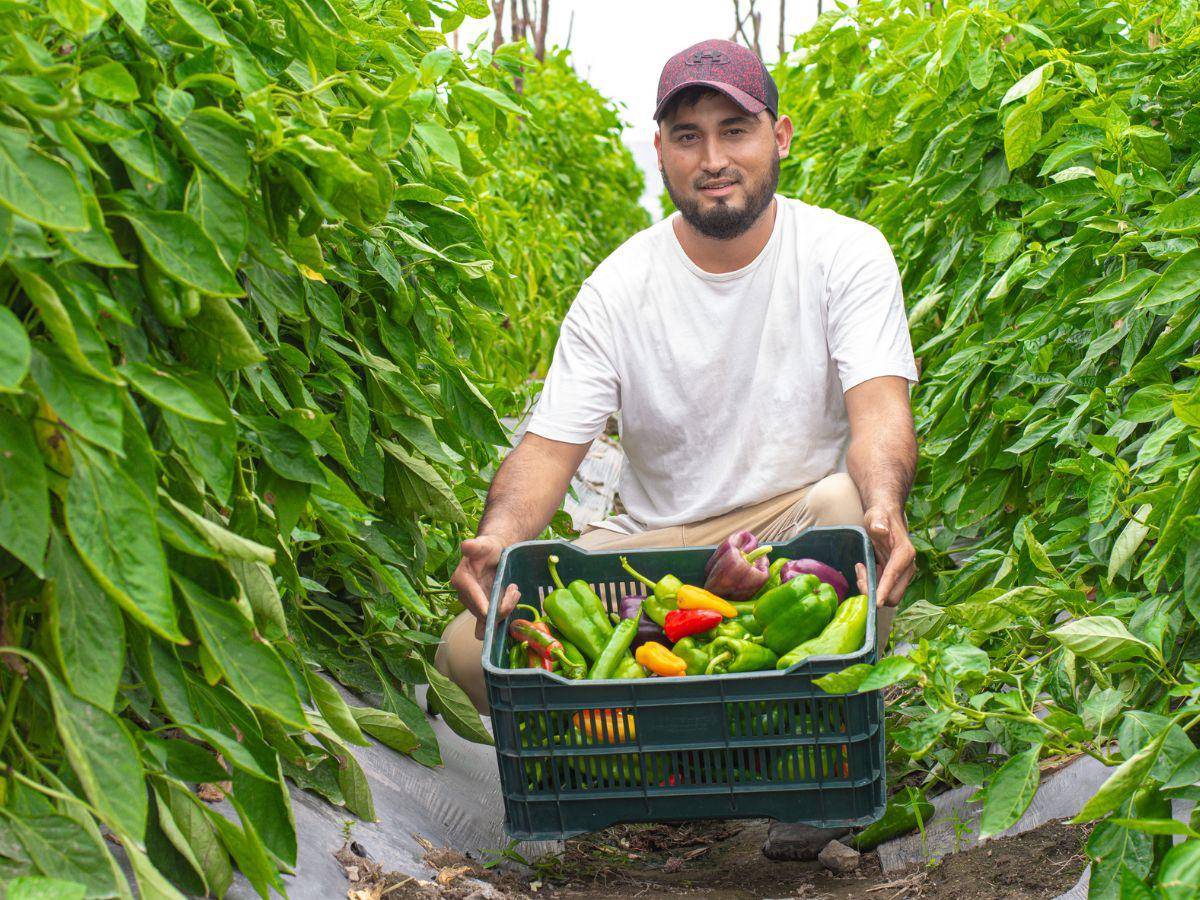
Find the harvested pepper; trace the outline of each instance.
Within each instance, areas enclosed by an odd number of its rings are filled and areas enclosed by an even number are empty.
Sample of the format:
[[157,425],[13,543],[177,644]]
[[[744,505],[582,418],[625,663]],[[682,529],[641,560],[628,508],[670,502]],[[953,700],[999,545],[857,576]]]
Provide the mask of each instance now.
[[635,718],[631,712],[608,709],[590,709],[572,715],[572,724],[589,739],[588,743],[615,743],[636,740]]
[[[587,661],[576,647],[568,641],[562,640],[550,627],[549,623],[538,609],[527,604],[518,604],[516,610],[528,610],[531,614],[531,620],[538,629],[559,640],[566,656],[577,666],[582,666],[586,671]],[[524,644],[526,655],[525,667],[534,668],[542,668],[548,671],[555,671],[556,661],[551,658],[543,658],[533,649]],[[522,668],[522,663],[510,667],[515,668]]]
[[528,667],[528,655],[529,657],[528,644],[525,642],[514,642],[510,648],[508,661],[510,669],[519,669]]
[[754,616],[763,627],[762,641],[776,653],[782,655],[798,645],[820,634],[833,617],[837,607],[837,598],[834,589],[811,576],[798,576],[759,600]]
[[676,598],[677,593],[683,585],[681,580],[670,574],[663,576],[658,582],[654,582],[645,576],[639,573],[630,566],[626,557],[622,556],[619,561],[623,569],[639,581],[652,589],[653,593],[643,604],[643,609],[650,618],[660,626],[664,625],[667,612],[677,607]]
[[686,675],[703,675],[711,657],[709,650],[709,644],[702,640],[701,636],[696,635],[685,637],[676,642],[670,650],[686,663]]
[[932,819],[935,809],[921,792],[910,786],[903,792],[898,792],[890,798],[883,816],[850,839],[850,845],[861,852],[872,850],[882,843],[912,832]]
[[549,594],[543,602],[543,606],[554,628],[581,651],[593,663],[602,653],[613,633],[613,627],[603,603],[583,580],[575,580],[569,587],[565,587],[557,571],[558,557],[551,555],[549,559],[549,571],[557,589]]
[[758,590],[749,600],[756,601],[769,592],[780,586],[782,582],[781,572],[790,560],[784,558],[780,558],[773,561],[770,565],[768,571],[768,578]]
[[[810,656],[819,655],[839,655],[851,653],[861,648],[865,638],[867,618],[869,611],[868,596],[860,594],[849,598],[841,604],[832,620],[818,636],[802,643],[781,657],[777,665],[777,669],[786,669]],[[821,585],[833,593],[832,586]]]
[[606,679],[614,677],[617,668],[623,657],[627,655],[630,646],[638,631],[638,622],[636,618],[622,620],[615,628],[607,644],[588,672],[588,679]]
[[767,647],[751,641],[733,638],[721,637],[713,641],[710,648],[710,660],[705,670],[705,674],[717,674],[756,671],[774,668],[778,659],[777,655]]
[[677,609],[669,611],[665,618],[665,635],[670,642],[674,643],[687,636],[709,631],[724,621],[724,617],[718,610],[696,609],[689,610]]
[[666,677],[686,675],[687,667],[686,662],[660,643],[651,641],[638,648],[636,655],[636,661],[655,674]]
[[702,609],[719,611],[725,618],[736,618],[739,613],[737,609],[727,601],[704,589],[689,585],[682,585],[677,592],[676,599],[678,608],[691,610]]
[[741,530],[729,536],[720,544],[706,563],[704,588],[718,596],[732,600],[745,600],[753,596],[768,578],[768,562],[765,557],[773,550],[770,546],[759,546],[757,539],[750,530]]
[[528,643],[529,649],[537,654],[540,660],[552,660],[562,667],[562,671],[568,678],[577,679],[582,677],[585,671],[584,667],[573,661],[566,653],[561,642],[550,634],[549,626],[544,622],[535,622],[525,619],[516,619],[509,624],[509,634],[515,641]]

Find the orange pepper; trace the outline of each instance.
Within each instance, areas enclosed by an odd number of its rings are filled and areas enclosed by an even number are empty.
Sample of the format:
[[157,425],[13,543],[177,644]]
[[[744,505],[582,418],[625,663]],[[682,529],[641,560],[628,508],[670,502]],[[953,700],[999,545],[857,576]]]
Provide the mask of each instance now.
[[635,656],[638,663],[644,666],[654,673],[661,676],[681,676],[686,673],[687,665],[683,659],[673,653],[661,643],[650,641],[638,647]]
[[684,585],[678,589],[676,597],[678,609],[703,609],[714,610],[721,613],[725,618],[736,618],[739,614],[738,610],[729,602],[702,588],[690,585]]
[[609,709],[594,709],[574,714],[572,718],[573,724],[591,740],[606,743],[615,743],[635,740],[636,736],[634,717],[631,713]]

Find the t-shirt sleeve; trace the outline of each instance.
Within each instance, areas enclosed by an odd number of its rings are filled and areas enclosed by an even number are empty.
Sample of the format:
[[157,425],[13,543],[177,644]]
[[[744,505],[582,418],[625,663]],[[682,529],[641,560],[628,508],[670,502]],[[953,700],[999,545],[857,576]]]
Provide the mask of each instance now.
[[609,416],[618,410],[620,403],[619,379],[613,360],[612,330],[599,293],[585,282],[565,317],[542,392],[527,427],[528,431],[548,439],[574,443],[588,443],[603,432]]
[[843,392],[869,379],[882,376],[901,376],[915,383],[918,378],[905,310],[899,272],[888,242],[876,228],[864,226],[842,243],[831,261],[828,282],[827,307],[827,336],[830,355],[836,364]]

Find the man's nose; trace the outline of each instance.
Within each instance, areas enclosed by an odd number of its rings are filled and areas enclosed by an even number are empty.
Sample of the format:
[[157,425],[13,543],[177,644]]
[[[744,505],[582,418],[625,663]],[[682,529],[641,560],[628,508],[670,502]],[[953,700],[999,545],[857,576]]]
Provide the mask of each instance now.
[[714,176],[719,174],[729,166],[729,157],[719,139],[715,136],[710,136],[705,140],[701,162],[702,169],[708,174]]

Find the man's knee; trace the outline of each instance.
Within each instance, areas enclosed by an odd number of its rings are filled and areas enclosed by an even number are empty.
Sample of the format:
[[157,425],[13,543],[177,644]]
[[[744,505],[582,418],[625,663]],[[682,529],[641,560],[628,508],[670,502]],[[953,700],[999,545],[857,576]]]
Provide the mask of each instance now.
[[482,642],[474,636],[475,618],[471,613],[464,611],[454,618],[445,629],[435,654],[434,667],[461,687],[482,715],[490,715],[482,665]]
[[850,475],[842,472],[830,475],[813,485],[806,496],[805,501],[814,524],[820,526],[843,525],[862,525],[864,511],[858,489]]

